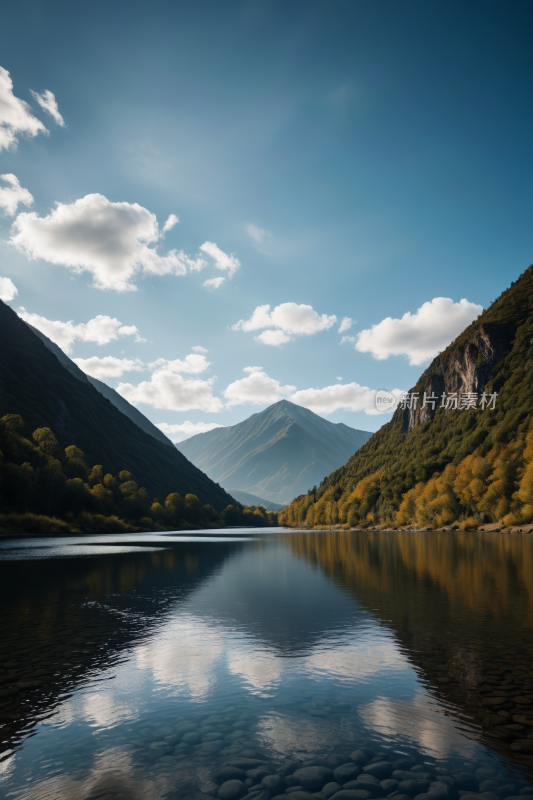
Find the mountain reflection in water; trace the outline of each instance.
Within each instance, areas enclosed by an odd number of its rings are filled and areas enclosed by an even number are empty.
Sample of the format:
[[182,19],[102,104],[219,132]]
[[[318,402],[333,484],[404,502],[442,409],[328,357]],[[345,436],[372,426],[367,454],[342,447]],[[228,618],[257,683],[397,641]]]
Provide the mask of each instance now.
[[[472,533],[332,532],[268,533],[252,541],[187,541],[156,535],[59,540],[3,541],[0,545],[0,582],[4,612],[0,622],[0,719],[5,760],[0,763],[0,785],[14,797],[201,797],[216,790],[211,774],[216,765],[247,752],[277,766],[287,755],[307,760],[328,754],[346,760],[355,748],[368,745],[386,756],[391,747],[450,769],[455,762],[496,765],[495,770],[512,771],[510,759],[526,768],[533,766],[533,710],[533,538]],[[202,732],[188,743],[181,739],[183,725]]]

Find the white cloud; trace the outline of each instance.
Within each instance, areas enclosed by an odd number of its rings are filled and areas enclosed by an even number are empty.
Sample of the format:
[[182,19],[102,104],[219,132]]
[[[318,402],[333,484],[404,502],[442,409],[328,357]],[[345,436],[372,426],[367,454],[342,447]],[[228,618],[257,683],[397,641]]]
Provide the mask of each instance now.
[[5,302],[10,302],[18,294],[18,290],[10,278],[4,277],[0,277],[0,299]]
[[[353,382],[345,385],[334,385],[319,389],[308,389],[298,391],[289,397],[290,401],[305,407],[318,414],[330,414],[340,409],[344,409],[355,412],[362,411],[369,415],[377,415],[381,413],[376,408],[376,391]],[[402,394],[401,390],[395,389],[390,391],[396,398],[396,405],[391,407],[391,411],[395,410]]]
[[215,289],[219,288],[222,283],[224,282],[225,278],[223,277],[218,277],[216,278],[209,279],[205,281],[204,280],[203,286],[206,288],[211,288]]
[[162,230],[165,233],[170,230],[178,223],[179,223],[179,218],[178,216],[174,214],[170,214],[164,225]]
[[275,346],[279,346],[287,342],[291,341],[291,338],[281,330],[265,330],[254,338],[255,340],[267,345]]
[[135,342],[142,343],[146,342],[146,338],[141,337],[135,324],[130,326],[122,326],[118,329],[118,333],[122,335],[135,335]]
[[483,310],[482,306],[463,299],[458,303],[454,303],[450,298],[439,297],[423,304],[414,314],[408,312],[400,319],[386,318],[379,323],[358,334],[355,348],[361,352],[369,352],[378,360],[386,359],[392,355],[407,355],[411,365],[419,365],[435,356],[449,345]]
[[54,320],[50,320],[35,313],[27,312],[25,308],[20,307],[17,312],[23,320],[39,330],[64,350],[67,354],[71,352],[73,344],[77,340],[87,342],[93,342],[100,346],[105,345],[118,338],[118,335],[136,335],[136,341],[144,341],[138,334],[137,326],[123,326],[118,319],[103,315],[99,315],[85,323],[75,324],[72,320],[65,322]]
[[232,330],[239,330],[240,329],[247,332],[271,326],[272,322],[270,315],[270,305],[266,305],[258,306],[254,311],[251,318],[248,320],[241,320],[232,326]]
[[163,369],[178,373],[188,373],[197,374],[206,370],[211,365],[204,355],[194,353],[186,356],[184,360],[177,359],[173,360],[168,360],[160,358],[148,365],[150,369],[155,370]]
[[206,423],[202,422],[194,423],[186,421],[180,424],[158,423],[156,425],[164,434],[174,442],[180,442],[197,434],[207,432],[216,428],[225,427],[217,423]]
[[344,344],[347,341],[353,344],[355,344],[355,337],[346,335],[341,337],[340,345]]
[[193,352],[200,353],[207,353],[208,351],[207,349],[201,346],[194,346],[190,348]]
[[246,227],[246,230],[249,236],[258,244],[262,244],[265,239],[266,238],[271,236],[270,232],[264,229],[260,228],[250,222]]
[[200,259],[192,260],[182,251],[171,250],[164,256],[158,254],[156,247],[149,247],[161,238],[156,216],[145,208],[135,203],[121,202],[113,203],[101,194],[90,194],[72,203],[58,203],[55,209],[46,217],[40,217],[34,212],[20,213],[12,225],[10,241],[30,258],[35,259],[39,258],[54,264],[60,264],[72,269],[76,274],[86,271],[92,274],[94,287],[120,291],[133,290],[137,288],[132,281],[141,269],[145,274],[160,275],[168,274],[183,275],[188,269],[197,270],[206,263]]
[[126,358],[122,359],[111,356],[107,356],[102,358],[94,356],[87,359],[77,358],[72,359],[76,365],[86,373],[98,379],[109,377],[119,378],[126,372],[133,371],[141,371],[147,368],[143,362],[137,358],[133,359]]
[[289,302],[278,305],[271,312],[269,304],[257,306],[249,320],[241,320],[232,326],[232,330],[254,331],[262,328],[277,329],[279,333],[273,330],[268,330],[257,336],[256,340],[269,345],[278,346],[290,340],[290,334],[301,335],[312,335],[320,331],[330,329],[337,320],[335,315],[329,316],[325,314],[320,315],[309,305]]
[[56,123],[62,127],[64,127],[65,123],[63,118],[59,111],[57,102],[54,95],[50,90],[46,90],[40,94],[30,89],[32,95],[41,108],[53,118]]
[[247,367],[242,370],[248,373],[247,377],[233,382],[222,392],[228,402],[228,406],[247,404],[257,405],[274,403],[280,400],[284,396],[295,391],[296,387],[288,385],[282,387],[279,381],[271,378],[259,367]]
[[217,269],[228,272],[228,277],[231,279],[240,266],[240,261],[232,255],[228,255],[225,253],[214,243],[208,241],[200,246],[200,250],[212,257],[215,263],[214,265]]
[[136,386],[128,383],[122,383],[118,385],[117,390],[126,400],[134,405],[143,403],[162,410],[185,411],[196,409],[208,412],[218,412],[222,410],[223,404],[221,400],[213,396],[212,389],[213,379],[207,380],[193,379],[187,380],[179,374],[168,369],[160,369],[153,373],[150,380],[142,382]]
[[0,66],[0,150],[16,146],[18,142],[16,134],[24,134],[33,137],[41,133],[49,133],[43,123],[34,116],[28,103],[16,97],[13,93],[13,84],[9,72]]
[[337,379],[338,381],[342,381],[342,377],[340,376],[338,376]]
[[347,331],[352,327],[353,323],[353,319],[346,316],[342,319],[338,332],[340,334],[344,333]]
[[0,179],[9,184],[9,187],[0,187],[0,208],[4,209],[5,213],[11,216],[15,215],[18,205],[21,204],[28,206],[33,205],[34,199],[29,191],[21,186],[19,181],[14,174],[8,173],[0,175]]

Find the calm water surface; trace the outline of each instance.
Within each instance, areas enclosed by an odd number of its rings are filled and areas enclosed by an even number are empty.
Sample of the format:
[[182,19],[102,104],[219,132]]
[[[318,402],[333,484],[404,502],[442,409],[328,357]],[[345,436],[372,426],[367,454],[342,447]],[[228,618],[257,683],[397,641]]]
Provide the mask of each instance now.
[[[290,788],[292,767],[279,770],[287,758],[334,767],[349,762],[353,751],[366,747],[366,763],[387,761],[389,780],[394,768],[425,771],[430,782],[451,775],[449,799],[471,791],[493,791],[492,799],[529,795],[533,744],[533,538],[471,533],[450,534],[250,531],[235,537],[146,535],[5,539],[0,542],[0,582],[3,614],[0,623],[0,721],[1,729],[0,796],[12,798],[154,798],[198,798],[217,795],[213,774],[219,766],[233,759],[268,762],[267,773],[281,773],[282,784],[261,789],[264,798],[278,796]],[[379,784],[372,796],[417,796],[421,790]],[[247,777],[249,796],[255,795],[262,776]],[[459,773],[476,776],[477,784],[461,783]]]

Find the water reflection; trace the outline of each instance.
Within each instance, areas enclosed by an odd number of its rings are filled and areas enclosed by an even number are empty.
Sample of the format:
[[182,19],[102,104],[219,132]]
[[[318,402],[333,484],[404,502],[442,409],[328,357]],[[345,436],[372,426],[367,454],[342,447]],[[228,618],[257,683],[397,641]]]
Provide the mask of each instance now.
[[416,666],[432,688],[482,724],[487,734],[523,763],[533,767],[533,715],[533,538],[527,537],[464,533],[373,532],[352,534],[316,532],[312,534],[297,534],[287,540],[291,550],[313,564],[318,564],[339,585],[347,589],[395,633],[411,663]]
[[[532,697],[533,541],[477,534],[452,534],[308,532],[266,536],[250,541],[177,541],[169,537],[131,537],[101,542],[74,539],[45,548],[1,547],[0,580],[2,592],[0,717],[6,755],[3,784],[13,797],[201,797],[198,792],[216,793],[212,770],[219,764],[236,757],[266,761],[273,772],[288,754],[303,760],[337,758],[343,764],[357,746],[367,746],[393,763],[398,748],[414,760],[429,759],[436,769],[479,768],[480,763],[494,772],[510,770],[506,755],[527,764],[533,724],[528,717]],[[484,744],[478,726],[479,721],[493,740]],[[519,711],[525,722],[513,722]]]

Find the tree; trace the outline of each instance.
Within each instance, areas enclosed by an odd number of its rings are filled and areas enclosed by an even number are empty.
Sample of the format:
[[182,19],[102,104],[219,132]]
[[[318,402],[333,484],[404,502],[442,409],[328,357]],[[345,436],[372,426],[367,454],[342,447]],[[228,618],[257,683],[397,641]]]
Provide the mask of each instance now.
[[53,457],[59,455],[59,445],[57,439],[49,428],[44,427],[36,429],[33,433],[32,436],[39,449],[44,455]]
[[79,477],[83,479],[87,479],[88,470],[84,460],[84,455],[83,451],[74,445],[70,445],[65,449],[66,465],[66,474],[70,477]]
[[165,510],[171,522],[176,524],[183,518],[184,506],[184,500],[179,493],[170,493],[165,500]]
[[93,486],[99,483],[103,483],[104,477],[104,470],[102,465],[95,465],[92,469],[88,479],[89,486]]

